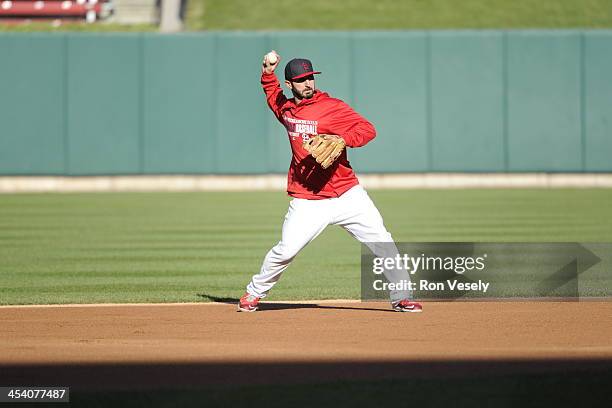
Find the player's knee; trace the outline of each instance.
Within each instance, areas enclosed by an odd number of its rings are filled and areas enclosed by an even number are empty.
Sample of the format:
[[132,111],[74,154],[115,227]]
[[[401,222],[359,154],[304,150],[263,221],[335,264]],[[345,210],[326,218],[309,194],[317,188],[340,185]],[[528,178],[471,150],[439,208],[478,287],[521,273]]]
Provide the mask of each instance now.
[[393,239],[390,233],[386,231],[385,232],[381,234],[381,242],[393,242]]
[[365,242],[372,242],[389,243],[393,243],[394,241],[390,233],[386,231],[380,231],[382,232],[378,232],[361,237],[360,241]]
[[274,247],[273,251],[276,258],[282,261],[290,261],[297,255],[301,248],[294,245],[290,245],[280,242]]

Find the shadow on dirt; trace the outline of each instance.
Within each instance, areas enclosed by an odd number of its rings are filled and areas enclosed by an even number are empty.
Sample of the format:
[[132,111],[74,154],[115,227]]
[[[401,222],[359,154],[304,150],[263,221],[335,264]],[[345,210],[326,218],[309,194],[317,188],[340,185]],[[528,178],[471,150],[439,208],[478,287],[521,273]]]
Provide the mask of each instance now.
[[0,377],[4,386],[28,386],[53,385],[70,386],[70,407],[166,407],[241,406],[246,401],[256,406],[277,407],[363,407],[446,406],[471,408],[480,406],[499,407],[544,407],[607,406],[612,395],[612,360],[552,360],[523,361],[501,360],[479,361],[383,361],[361,362],[339,361],[317,362],[292,361],[288,362],[222,362],[114,363],[39,365],[0,365]]
[[[386,302],[381,302],[381,308],[360,307],[358,303],[354,306],[339,306],[328,304],[302,303],[289,303],[275,302],[273,303],[261,302],[259,307],[258,312],[275,311],[293,309],[318,309],[341,310],[369,311],[384,312],[394,312]],[[197,296],[211,302],[235,305],[239,302],[239,298],[219,297],[200,292]]]

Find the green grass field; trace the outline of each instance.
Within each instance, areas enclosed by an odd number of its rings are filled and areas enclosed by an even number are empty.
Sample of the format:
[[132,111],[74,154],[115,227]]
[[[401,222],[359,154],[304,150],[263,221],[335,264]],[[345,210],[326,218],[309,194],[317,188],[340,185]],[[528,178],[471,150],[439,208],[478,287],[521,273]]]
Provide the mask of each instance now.
[[[213,297],[239,297],[252,274],[258,270],[265,252],[278,241],[289,198],[282,192],[209,193],[110,193],[88,194],[28,194],[0,195],[0,304],[120,302],[191,302],[206,301]],[[506,242],[612,242],[612,190],[594,189],[552,189],[548,190],[385,190],[370,192],[396,241],[425,242],[447,241]],[[358,298],[360,291],[360,245],[339,227],[330,227],[300,254],[268,299]]]
[[[391,30],[414,29],[472,29],[497,28],[612,28],[612,0],[390,0],[312,0],[304,4],[286,0],[189,0],[186,18],[186,29],[191,31],[210,30]],[[65,24],[54,28],[51,23],[32,23],[19,26],[0,24],[0,31],[92,31],[97,32],[154,31],[158,28],[153,25],[125,25],[101,23],[93,24]]]
[[248,0],[194,0],[190,4],[187,22],[190,30],[310,30],[329,29],[333,30],[374,29],[384,30],[393,29],[500,28],[558,28],[581,27],[597,28],[612,27],[612,0],[606,0],[403,0],[346,0],[342,1],[314,0],[302,3],[286,0],[259,0],[255,2]]

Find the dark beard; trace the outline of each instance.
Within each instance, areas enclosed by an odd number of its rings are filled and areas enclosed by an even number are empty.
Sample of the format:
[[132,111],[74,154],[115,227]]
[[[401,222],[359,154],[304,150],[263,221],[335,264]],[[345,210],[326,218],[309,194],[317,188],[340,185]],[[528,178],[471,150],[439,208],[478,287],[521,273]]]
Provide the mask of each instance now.
[[314,95],[316,91],[314,90],[311,91],[313,92],[308,95],[305,95],[301,93],[296,92],[293,88],[292,90],[293,96],[300,99],[311,99]]

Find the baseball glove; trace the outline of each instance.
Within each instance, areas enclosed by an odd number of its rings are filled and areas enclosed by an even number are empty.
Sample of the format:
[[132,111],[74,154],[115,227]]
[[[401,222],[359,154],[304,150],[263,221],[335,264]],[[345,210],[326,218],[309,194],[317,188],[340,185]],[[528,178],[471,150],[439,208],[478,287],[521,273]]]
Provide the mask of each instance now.
[[346,145],[345,141],[340,136],[327,134],[320,134],[311,138],[303,144],[304,149],[309,152],[312,157],[316,159],[317,163],[319,163],[323,169],[327,169],[339,157]]

